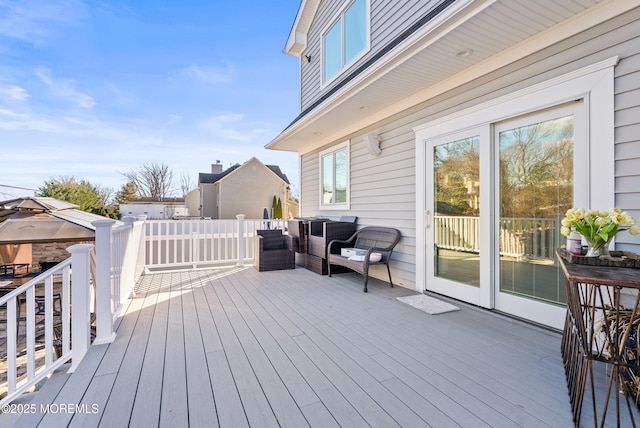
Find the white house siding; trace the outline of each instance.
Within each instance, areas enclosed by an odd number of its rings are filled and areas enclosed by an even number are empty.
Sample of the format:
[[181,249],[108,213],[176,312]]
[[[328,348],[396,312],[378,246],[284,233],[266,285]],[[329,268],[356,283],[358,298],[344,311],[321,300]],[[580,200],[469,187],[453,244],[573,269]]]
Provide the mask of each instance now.
[[201,205],[200,191],[199,187],[192,190],[185,196],[185,204],[188,210],[191,217],[202,217],[200,203]]
[[[346,135],[335,144],[351,138],[351,210],[347,212],[321,211],[318,205],[319,186],[318,167],[318,150],[301,155],[301,179],[302,216],[322,215],[335,217],[343,214],[358,215],[360,226],[371,224],[390,226],[401,230],[403,237],[392,263],[392,273],[399,283],[410,288],[415,287],[415,244],[416,240],[415,219],[415,141],[413,127],[454,112],[530,86],[615,56],[620,58],[615,70],[615,179],[616,205],[629,212],[640,221],[640,7],[626,14],[582,33],[429,101],[387,121],[378,123],[356,135]],[[373,129],[382,136],[382,155],[373,158],[363,144],[362,137]],[[617,240],[617,248],[640,253],[640,237],[622,233]]]
[[[358,226],[381,225],[397,228],[402,233],[402,239],[394,250],[391,268],[394,283],[410,288],[415,288],[415,155],[413,133],[410,127],[399,129],[395,129],[383,135],[383,153],[379,156],[375,157],[370,154],[363,141],[362,136],[352,139],[350,149],[350,175],[351,181],[350,210],[339,211],[333,210],[320,210],[319,205],[319,169],[318,150],[301,156],[301,166],[303,171],[301,184],[302,216],[322,216],[336,219],[343,215],[358,215]],[[375,277],[387,279],[385,267],[377,267],[370,274]]]
[[202,199],[202,207],[201,216],[205,218],[210,218],[215,219],[219,218],[218,213],[218,184],[212,183],[201,184],[201,190],[202,194],[200,196]]
[[[637,29],[640,25],[640,19],[636,15],[636,20],[631,22],[627,27],[635,25],[635,37],[630,38],[625,44],[629,53],[619,64],[615,70],[615,124],[616,128],[615,139],[616,143],[615,152],[615,163],[616,179],[615,184],[617,205],[627,210],[640,222],[640,46],[640,36]],[[626,233],[622,233],[617,239],[617,249],[640,253],[640,239]]]
[[[417,20],[426,14],[435,6],[439,4],[442,0],[416,1],[393,1],[369,0],[371,13],[370,44],[369,52],[349,67],[344,74],[348,74],[369,59]],[[322,33],[337,16],[344,6],[350,0],[330,0],[321,2],[308,35],[308,45],[303,55],[310,55],[312,59],[311,63],[301,62],[300,68],[301,82],[301,111],[306,108],[325,92],[341,79],[340,78],[323,88],[321,77],[322,58],[321,47]]]
[[241,167],[220,180],[220,218],[226,219],[233,218],[238,214],[244,214],[246,219],[261,219],[263,215],[263,209],[266,208],[271,212],[273,197],[280,198],[283,204],[287,202],[286,184],[271,171],[258,161],[254,159],[253,164],[246,163]]

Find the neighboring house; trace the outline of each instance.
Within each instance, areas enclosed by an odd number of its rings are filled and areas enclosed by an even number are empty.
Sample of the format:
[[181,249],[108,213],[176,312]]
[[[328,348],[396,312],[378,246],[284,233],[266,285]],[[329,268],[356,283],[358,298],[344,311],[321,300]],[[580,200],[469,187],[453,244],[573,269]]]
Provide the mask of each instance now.
[[131,216],[146,215],[146,218],[152,220],[175,219],[185,218],[190,216],[190,212],[185,203],[185,198],[154,198],[145,197],[131,200],[126,203],[120,204],[119,210],[122,217],[127,216]]
[[244,214],[247,219],[263,219],[263,212],[266,207],[270,216],[274,196],[280,199],[283,207],[283,218],[290,218],[298,215],[297,202],[290,197],[290,184],[287,177],[277,165],[265,165],[254,157],[241,165],[237,163],[224,171],[221,163],[212,164],[211,173],[199,173],[198,188],[190,192],[186,197],[186,202],[192,214],[205,218],[218,219],[235,219],[237,214]]
[[[409,1],[371,0],[303,0],[283,52],[300,57],[301,113],[266,148],[299,152],[301,169],[301,216],[357,215],[359,225],[383,225],[398,228],[403,234],[391,264],[394,282],[419,291],[428,290],[561,329],[565,314],[565,290],[553,250],[564,243],[557,224],[569,206],[597,209],[622,208],[640,221],[640,6],[637,0],[542,0],[520,1],[505,0]],[[625,232],[616,237],[616,249],[640,253],[640,239]]]

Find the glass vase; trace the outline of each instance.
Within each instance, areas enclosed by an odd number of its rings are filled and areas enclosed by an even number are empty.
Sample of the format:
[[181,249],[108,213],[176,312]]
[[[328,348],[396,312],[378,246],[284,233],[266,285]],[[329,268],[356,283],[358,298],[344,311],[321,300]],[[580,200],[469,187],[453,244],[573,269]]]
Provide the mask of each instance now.
[[586,255],[588,257],[596,257],[609,255],[609,251],[608,249],[611,239],[605,241],[601,238],[590,239],[585,237],[588,247]]

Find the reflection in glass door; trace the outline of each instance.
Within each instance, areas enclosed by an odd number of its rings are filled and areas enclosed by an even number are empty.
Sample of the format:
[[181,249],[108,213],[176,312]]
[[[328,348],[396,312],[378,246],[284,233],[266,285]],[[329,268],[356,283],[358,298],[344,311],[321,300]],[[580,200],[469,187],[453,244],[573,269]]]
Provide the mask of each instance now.
[[570,115],[560,117],[545,120],[538,117],[512,121],[498,126],[499,150],[499,224],[496,238],[499,242],[499,292],[553,304],[562,304],[566,302],[562,274],[555,260],[555,250],[561,245],[560,222],[567,210],[572,207],[573,203],[574,117]]
[[480,215],[479,136],[466,138],[433,146],[433,165],[434,201],[433,212],[434,276],[476,287],[480,287]]

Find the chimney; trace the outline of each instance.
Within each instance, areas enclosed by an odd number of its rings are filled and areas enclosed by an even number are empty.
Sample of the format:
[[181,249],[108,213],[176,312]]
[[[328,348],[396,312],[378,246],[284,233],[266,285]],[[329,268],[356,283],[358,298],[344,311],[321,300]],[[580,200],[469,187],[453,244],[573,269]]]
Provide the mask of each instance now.
[[223,165],[220,162],[220,160],[216,160],[216,164],[212,164],[211,167],[211,173],[214,174],[218,174],[222,173],[223,169]]

